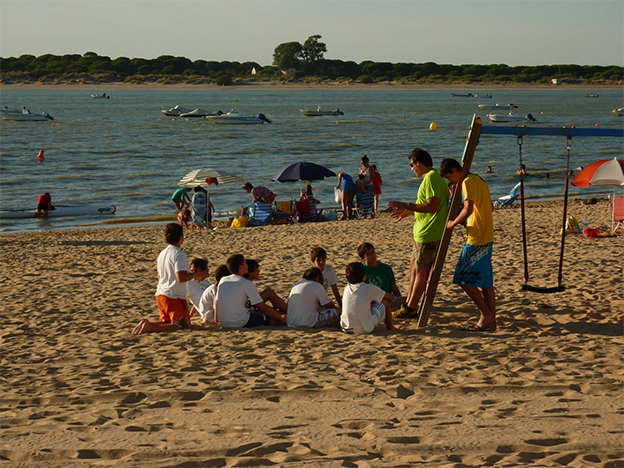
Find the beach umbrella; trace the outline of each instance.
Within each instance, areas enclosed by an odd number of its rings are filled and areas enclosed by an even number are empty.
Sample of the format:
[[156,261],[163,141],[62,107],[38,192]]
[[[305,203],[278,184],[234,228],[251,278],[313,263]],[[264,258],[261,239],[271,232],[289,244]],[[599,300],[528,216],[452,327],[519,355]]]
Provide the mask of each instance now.
[[592,163],[580,171],[571,182],[571,184],[578,187],[601,186],[624,186],[624,160],[615,159],[600,160]]
[[217,169],[207,168],[199,168],[188,173],[180,180],[179,185],[181,187],[193,188],[199,186],[205,189],[207,193],[206,202],[206,212],[209,223],[212,220],[209,208],[210,204],[210,198],[208,188],[209,185],[214,185],[238,183],[244,181],[243,177],[236,176]]
[[[613,187],[613,203],[615,203],[616,191],[616,186],[624,186],[624,160],[615,159],[600,160],[592,163],[580,171],[571,182],[572,185],[579,187],[600,186]],[[612,209],[612,228],[615,221],[615,213]]]
[[322,180],[326,177],[332,177],[337,175],[332,171],[323,166],[314,163],[306,162],[297,162],[285,165],[274,174],[271,178],[272,181],[287,182],[303,181]]

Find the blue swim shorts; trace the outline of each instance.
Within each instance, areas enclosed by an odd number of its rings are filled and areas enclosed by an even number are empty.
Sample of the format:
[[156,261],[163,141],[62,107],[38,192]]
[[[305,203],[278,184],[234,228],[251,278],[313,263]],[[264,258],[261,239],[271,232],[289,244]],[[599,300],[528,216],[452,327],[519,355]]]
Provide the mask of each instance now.
[[244,326],[244,328],[249,328],[261,326],[268,326],[271,322],[271,318],[263,313],[257,312],[251,312],[248,321]]
[[493,242],[487,244],[478,246],[467,244],[464,247],[457,264],[454,275],[453,283],[462,286],[484,288],[493,286],[492,256]]

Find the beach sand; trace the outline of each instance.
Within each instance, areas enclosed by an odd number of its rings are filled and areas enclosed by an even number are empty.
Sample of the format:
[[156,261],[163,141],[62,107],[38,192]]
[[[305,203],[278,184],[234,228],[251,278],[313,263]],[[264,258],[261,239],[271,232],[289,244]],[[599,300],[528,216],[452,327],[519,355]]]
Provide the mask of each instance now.
[[[563,293],[544,295],[522,292],[523,275],[519,208],[495,211],[494,271],[498,302],[499,330],[495,333],[461,331],[459,327],[476,321],[476,309],[460,289],[451,284],[452,271],[463,242],[462,228],[455,232],[428,327],[419,330],[413,320],[396,320],[401,332],[380,331],[368,336],[345,335],[335,328],[325,330],[273,328],[228,331],[194,322],[196,330],[134,336],[129,332],[141,318],[158,319],[154,298],[157,254],[165,247],[161,226],[10,235],[1,235],[2,375],[0,466],[48,467],[135,466],[155,467],[236,466],[335,467],[440,467],[523,466],[616,467],[623,466],[623,331],[622,256],[624,237],[566,237]],[[309,249],[321,245],[342,279],[345,265],[356,260],[356,247],[365,240],[374,243],[380,259],[394,267],[400,289],[407,290],[411,221],[397,223],[386,214],[372,220],[188,232],[182,247],[189,257],[208,257],[212,272],[233,252],[261,261],[260,288],[269,286],[285,297],[308,264]],[[527,207],[532,284],[549,287],[557,283],[562,203],[538,202]],[[571,201],[568,213],[607,233],[610,225],[606,199],[592,206]]]

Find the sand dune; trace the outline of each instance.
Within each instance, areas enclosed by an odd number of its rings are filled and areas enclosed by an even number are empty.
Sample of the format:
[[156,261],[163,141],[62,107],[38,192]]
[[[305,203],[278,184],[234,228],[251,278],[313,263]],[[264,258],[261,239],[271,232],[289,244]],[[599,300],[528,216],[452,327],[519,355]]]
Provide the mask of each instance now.
[[[128,333],[141,317],[155,319],[156,256],[165,245],[161,226],[0,236],[2,251],[2,387],[0,441],[0,466],[56,467],[119,466],[287,466],[291,467],[532,466],[612,467],[623,466],[622,327],[624,313],[622,257],[624,238],[567,236],[564,272],[565,293],[539,295],[520,291],[523,280],[519,209],[497,210],[494,263],[500,323],[497,333],[468,333],[458,329],[476,318],[475,307],[449,280],[463,242],[460,230],[454,237],[428,328],[418,329],[413,321],[397,320],[400,332],[379,331],[369,336],[353,337],[335,329],[317,330],[263,329],[236,331],[201,325],[197,317],[194,331],[136,336]],[[384,214],[379,219],[187,233],[183,248],[189,257],[208,257],[212,271],[232,253],[240,252],[261,262],[260,287],[270,286],[284,297],[309,263],[308,251],[319,244],[328,250],[328,259],[342,277],[345,265],[356,260],[356,246],[366,239],[376,246],[380,260],[393,265],[400,289],[406,291],[411,222],[396,223]],[[551,286],[557,282],[561,204],[543,202],[528,207],[532,285]],[[570,213],[607,232],[609,223],[605,200],[594,206],[571,202]]]

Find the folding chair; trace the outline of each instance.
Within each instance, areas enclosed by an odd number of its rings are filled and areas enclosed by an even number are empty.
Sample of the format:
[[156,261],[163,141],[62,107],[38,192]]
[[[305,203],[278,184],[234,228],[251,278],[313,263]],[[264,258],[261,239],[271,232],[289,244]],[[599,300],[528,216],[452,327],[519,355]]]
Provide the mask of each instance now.
[[375,199],[374,194],[368,193],[363,193],[361,201],[361,217],[365,217],[369,215],[374,216],[374,201]]
[[292,201],[278,201],[280,202],[275,202],[276,208],[273,215],[272,223],[277,225],[293,223],[292,206]]
[[521,183],[519,183],[513,187],[507,195],[498,198],[494,204],[495,207],[509,207],[513,205],[520,196],[520,187]]
[[306,199],[295,202],[295,209],[292,217],[300,223],[320,221],[321,215],[317,209],[316,204],[312,199]]
[[250,224],[252,226],[258,226],[267,225],[270,223],[272,212],[272,205],[267,203],[254,202],[249,208]]
[[611,198],[610,203],[610,212],[612,219],[612,232],[624,227],[624,197],[617,198]]

